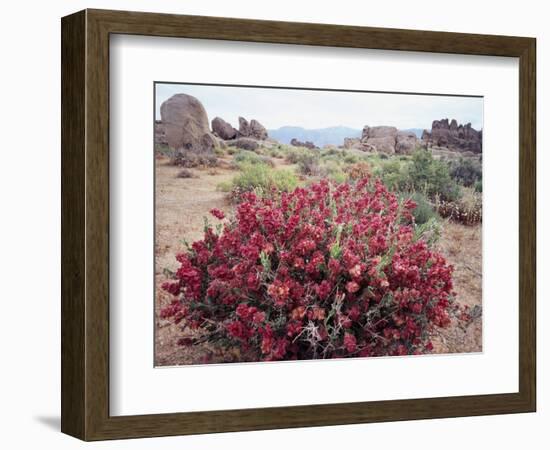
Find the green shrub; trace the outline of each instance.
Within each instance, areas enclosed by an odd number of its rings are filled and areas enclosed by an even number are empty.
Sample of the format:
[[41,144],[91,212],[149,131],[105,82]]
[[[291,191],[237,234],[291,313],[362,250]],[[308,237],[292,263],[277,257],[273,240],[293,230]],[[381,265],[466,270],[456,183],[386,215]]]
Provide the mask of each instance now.
[[359,159],[356,155],[347,153],[344,153],[344,158],[343,156],[344,163],[349,164],[354,164],[358,162],[359,160]]
[[279,159],[284,157],[283,152],[278,148],[273,148],[268,151],[269,156]]
[[458,199],[460,195],[460,190],[458,184],[452,178],[449,172],[448,165],[433,158],[431,152],[424,150],[417,150],[413,155],[412,160],[407,170],[406,182],[408,190],[425,193],[431,200],[437,197],[444,201],[454,201]]
[[348,177],[346,173],[341,170],[336,170],[327,174],[328,178],[339,184],[348,181]]
[[321,151],[321,155],[322,157],[329,156],[333,156],[338,155],[342,153],[342,151],[336,148],[326,148],[328,149],[324,149]]
[[393,160],[384,161],[376,167],[374,174],[381,179],[388,189],[395,191],[405,190],[407,175],[404,171],[400,162],[396,159],[391,159]]
[[474,185],[474,191],[480,193],[482,193],[483,184],[481,180],[477,181],[476,181]]
[[286,158],[285,156],[286,161],[292,164],[297,164],[304,159],[309,157],[312,155],[317,155],[319,154],[317,150],[311,150],[304,147],[290,147],[286,153]]
[[451,177],[459,183],[467,187],[473,186],[482,180],[482,167],[481,162],[477,161],[472,158],[461,158],[457,160],[453,160],[449,162],[449,170]]
[[294,190],[298,184],[298,180],[295,174],[289,170],[275,170],[263,164],[243,164],[241,167],[241,173],[235,177],[229,184],[224,183],[217,186],[219,190],[231,192],[232,200],[239,201],[241,195],[245,192],[255,191],[260,196],[268,195],[273,191],[279,192],[283,191],[288,192]]
[[416,208],[412,212],[415,220],[415,224],[422,225],[428,222],[428,221],[437,219],[438,215],[433,206],[425,195],[417,192],[412,194],[408,198],[412,199],[416,204]]
[[241,168],[242,165],[249,165],[262,164],[270,166],[274,166],[273,161],[268,157],[259,155],[252,151],[242,150],[234,156],[234,161],[238,168]]
[[172,156],[174,152],[173,151],[167,144],[156,143],[155,146],[155,152],[166,156]]

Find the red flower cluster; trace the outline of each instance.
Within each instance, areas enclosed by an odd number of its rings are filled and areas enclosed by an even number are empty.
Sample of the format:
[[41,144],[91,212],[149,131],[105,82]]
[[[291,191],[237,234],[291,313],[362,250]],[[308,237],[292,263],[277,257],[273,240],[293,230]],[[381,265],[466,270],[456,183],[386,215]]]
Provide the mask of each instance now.
[[[430,351],[429,333],[434,326],[445,327],[450,321],[449,314],[452,309],[452,268],[439,253],[434,252],[421,237],[415,236],[411,212],[417,206],[411,201],[400,202],[380,181],[364,178],[353,184],[335,184],[325,181],[268,198],[259,198],[251,193],[245,195],[232,220],[225,222],[219,235],[208,227],[203,240],[194,243],[190,251],[177,257],[180,264],[174,280],[163,284],[164,289],[176,297],[173,303],[162,311],[162,315],[197,330],[212,344],[228,347],[239,347],[249,360],[274,360],[417,354]],[[213,216],[223,218],[219,211],[213,210]]]

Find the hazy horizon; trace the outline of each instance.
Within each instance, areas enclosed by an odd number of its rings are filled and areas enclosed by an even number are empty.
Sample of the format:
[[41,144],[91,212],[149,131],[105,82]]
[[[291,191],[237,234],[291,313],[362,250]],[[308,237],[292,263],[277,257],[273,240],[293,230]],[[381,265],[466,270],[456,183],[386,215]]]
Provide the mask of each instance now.
[[307,129],[320,129],[330,127],[347,127],[361,130],[365,125],[374,126],[383,125],[394,126],[400,129],[430,129],[433,120],[448,119],[456,119],[459,124],[471,123],[473,128],[479,130],[483,128],[483,97],[449,96],[445,95],[332,91],[297,89],[198,85],[194,84],[178,84],[156,83],[155,119],[160,119],[160,105],[174,94],[183,93],[196,97],[205,107],[209,122],[217,115],[238,129],[238,117],[242,116],[248,120],[256,119],[268,129],[276,129],[286,126],[301,127]]

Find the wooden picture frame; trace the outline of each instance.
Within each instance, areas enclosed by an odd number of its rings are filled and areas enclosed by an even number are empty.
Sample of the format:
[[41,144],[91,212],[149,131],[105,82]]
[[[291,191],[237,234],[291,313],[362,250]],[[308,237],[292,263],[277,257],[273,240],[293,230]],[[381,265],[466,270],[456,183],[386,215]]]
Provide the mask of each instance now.
[[[536,109],[535,105],[536,41],[531,38],[296,23],[99,10],[87,10],[62,18],[62,410],[61,427],[63,432],[84,440],[130,438],[346,424],[526,412],[536,411],[536,397]],[[459,54],[519,57],[519,149],[520,184],[519,197],[519,389],[517,393],[281,407],[253,409],[126,416],[109,416],[109,38],[110,34],[123,34],[224,40]]]

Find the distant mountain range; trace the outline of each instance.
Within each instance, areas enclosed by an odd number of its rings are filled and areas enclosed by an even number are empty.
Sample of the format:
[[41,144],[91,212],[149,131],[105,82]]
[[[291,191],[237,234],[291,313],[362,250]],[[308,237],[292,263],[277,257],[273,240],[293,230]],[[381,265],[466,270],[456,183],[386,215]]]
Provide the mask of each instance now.
[[[325,145],[342,145],[345,138],[354,138],[361,137],[362,130],[343,126],[339,126],[316,129],[306,129],[301,127],[289,126],[284,126],[274,130],[268,130],[268,135],[282,143],[287,144],[294,138],[303,142],[308,141],[313,142],[316,146],[321,147]],[[418,128],[413,128],[404,130],[413,132],[420,138],[424,129]]]

